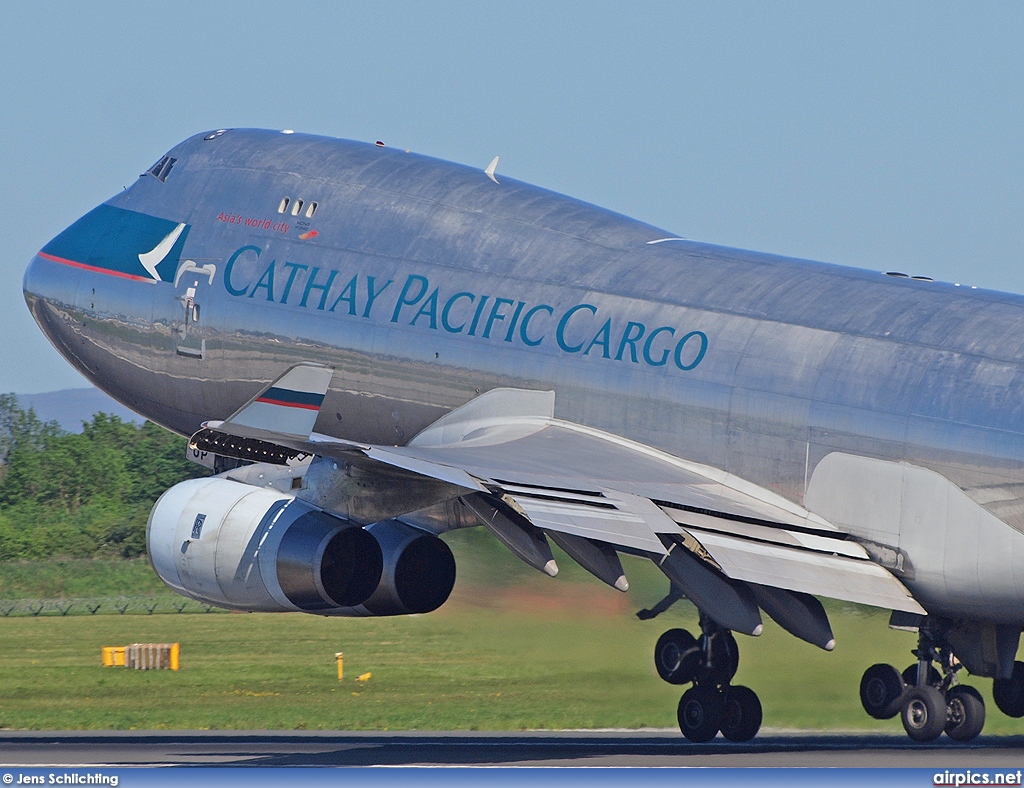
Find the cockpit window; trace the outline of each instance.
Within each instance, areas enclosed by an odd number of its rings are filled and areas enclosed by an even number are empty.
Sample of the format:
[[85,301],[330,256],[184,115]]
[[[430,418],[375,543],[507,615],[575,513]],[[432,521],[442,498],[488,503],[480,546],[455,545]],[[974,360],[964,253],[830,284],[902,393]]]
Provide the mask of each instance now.
[[156,177],[160,182],[165,182],[173,167],[177,160],[168,156],[164,156],[146,172]]

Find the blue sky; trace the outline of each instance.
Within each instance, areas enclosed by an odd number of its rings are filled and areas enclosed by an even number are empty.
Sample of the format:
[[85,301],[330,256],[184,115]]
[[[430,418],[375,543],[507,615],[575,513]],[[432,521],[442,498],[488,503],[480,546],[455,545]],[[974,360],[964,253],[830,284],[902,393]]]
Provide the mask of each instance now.
[[85,381],[50,348],[26,311],[19,286],[30,256],[66,225],[131,182],[173,144],[200,130],[254,125],[371,140],[482,167],[500,154],[500,172],[602,205],[691,238],[880,270],[895,270],[1024,294],[1024,4],[929,3],[558,3],[235,2],[5,4],[0,36],[0,206],[0,329],[5,334],[0,390],[27,393],[83,385]]

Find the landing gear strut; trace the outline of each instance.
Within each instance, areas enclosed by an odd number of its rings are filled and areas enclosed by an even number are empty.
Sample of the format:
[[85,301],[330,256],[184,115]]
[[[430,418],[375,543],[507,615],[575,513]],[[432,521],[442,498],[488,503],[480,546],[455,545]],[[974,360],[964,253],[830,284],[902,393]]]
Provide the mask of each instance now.
[[659,675],[671,684],[694,684],[683,695],[679,703],[677,715],[680,730],[687,739],[696,742],[708,742],[720,731],[729,741],[740,742],[751,740],[759,730],[762,719],[762,708],[756,693],[744,686],[734,686],[730,683],[738,668],[739,654],[734,635],[703,614],[700,620],[701,634],[699,638],[682,629],[669,630],[661,636],[655,649],[655,662]]
[[877,719],[889,719],[899,714],[907,736],[918,742],[931,742],[944,732],[954,741],[970,741],[980,734],[985,722],[985,706],[982,697],[974,688],[956,683],[958,670],[962,667],[948,647],[937,640],[923,625],[919,631],[918,648],[913,652],[918,660],[901,673],[895,667],[885,664],[872,665],[863,675],[860,687],[861,702],[866,712]]

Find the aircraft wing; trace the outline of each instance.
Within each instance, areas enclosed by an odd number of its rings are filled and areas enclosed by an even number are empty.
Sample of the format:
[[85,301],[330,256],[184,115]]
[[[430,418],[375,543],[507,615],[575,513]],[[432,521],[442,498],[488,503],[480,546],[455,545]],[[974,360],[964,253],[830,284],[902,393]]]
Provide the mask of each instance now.
[[[550,570],[543,534],[548,534],[572,556],[590,549],[590,570],[613,585],[614,570],[601,573],[600,551],[621,550],[650,557],[695,601],[706,591],[705,608],[717,609],[741,631],[759,630],[751,611],[748,586],[817,595],[914,613],[925,612],[898,578],[873,561],[863,547],[826,521],[782,497],[721,470],[687,460],[622,437],[554,417],[554,393],[501,389],[486,393],[431,425],[405,446],[372,446],[313,435],[306,439],[273,430],[263,401],[259,420],[249,405],[223,423],[213,423],[194,437],[212,451],[223,452],[225,444],[276,447],[277,452],[314,454],[356,464],[368,472],[401,469],[404,473],[450,484],[450,497],[458,497],[514,551],[539,569]],[[737,596],[723,611],[721,595]],[[278,381],[270,388],[279,393],[289,387]]]
[[531,434],[488,445],[485,432],[454,444],[431,446],[421,444],[391,448],[374,456],[384,462],[413,456],[434,466],[457,468],[513,501],[539,529],[569,534],[636,551],[664,555],[676,540],[731,579],[915,613],[924,612],[902,583],[884,568],[872,562],[864,548],[824,520],[782,498],[718,470],[688,462],[643,445],[574,424],[551,419]]

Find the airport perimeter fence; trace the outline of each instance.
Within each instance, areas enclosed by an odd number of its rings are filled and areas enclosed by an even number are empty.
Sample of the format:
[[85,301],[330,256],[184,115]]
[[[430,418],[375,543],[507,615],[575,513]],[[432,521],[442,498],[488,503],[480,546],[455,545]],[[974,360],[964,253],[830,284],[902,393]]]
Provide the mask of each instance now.
[[136,597],[119,596],[111,597],[48,599],[20,599],[0,600],[0,616],[6,617],[27,616],[137,615],[200,613],[223,613],[227,611],[186,598],[173,596]]

